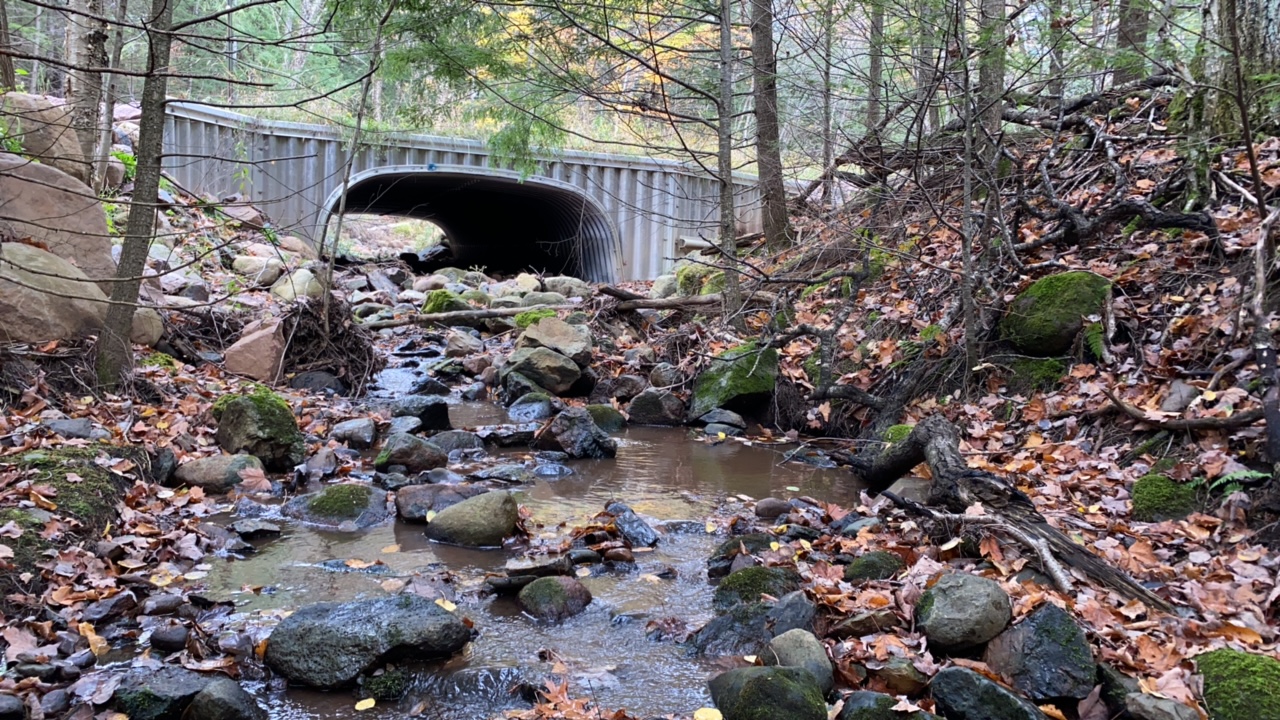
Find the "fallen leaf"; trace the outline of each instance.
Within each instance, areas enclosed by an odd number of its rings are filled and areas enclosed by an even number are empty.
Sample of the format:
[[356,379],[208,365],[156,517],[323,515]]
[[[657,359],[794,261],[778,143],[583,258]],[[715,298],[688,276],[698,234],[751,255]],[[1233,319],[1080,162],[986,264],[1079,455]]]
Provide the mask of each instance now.
[[376,701],[370,697],[357,702],[354,707],[358,711],[363,711],[371,709],[376,705]]

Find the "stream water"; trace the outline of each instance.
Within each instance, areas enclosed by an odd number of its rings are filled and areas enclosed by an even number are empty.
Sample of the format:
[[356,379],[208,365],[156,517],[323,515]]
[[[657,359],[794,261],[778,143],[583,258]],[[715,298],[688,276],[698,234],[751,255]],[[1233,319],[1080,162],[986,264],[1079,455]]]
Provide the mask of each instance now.
[[[686,521],[681,532],[667,531],[654,551],[637,555],[637,569],[627,573],[607,573],[583,579],[595,598],[585,612],[558,625],[540,624],[523,615],[511,598],[459,599],[457,612],[473,620],[479,635],[461,654],[445,663],[415,668],[407,694],[400,701],[380,703],[364,717],[401,718],[417,708],[420,717],[442,720],[478,720],[524,704],[508,690],[521,681],[539,684],[558,660],[566,668],[574,696],[590,697],[602,708],[623,708],[641,717],[691,711],[710,702],[704,684],[715,668],[710,662],[688,657],[678,645],[646,639],[647,620],[675,616],[695,626],[709,618],[712,587],[706,579],[705,560],[723,537],[705,532],[704,517],[739,494],[752,497],[808,495],[831,502],[855,501],[858,492],[847,473],[784,461],[783,449],[729,442],[712,445],[694,440],[687,429],[632,427],[617,435],[619,448],[616,459],[569,461],[574,474],[516,488],[518,501],[532,512],[536,532],[563,536],[595,515],[610,499],[620,499],[661,529],[665,521]],[[282,520],[283,536],[259,544],[259,552],[247,559],[216,563],[208,576],[207,595],[213,599],[234,601],[241,612],[296,608],[317,601],[341,601],[384,594],[383,582],[449,569],[464,587],[520,554],[509,550],[479,550],[434,544],[423,536],[422,527],[397,520],[361,533],[330,533]],[[324,693],[299,689],[272,690],[261,684],[246,683],[275,719],[352,717],[355,697],[349,692]],[[464,403],[450,407],[455,428],[505,421],[503,409],[483,403]],[[382,561],[379,572],[337,572],[317,566],[326,560]],[[675,569],[675,579],[660,579],[654,572],[665,565]]]

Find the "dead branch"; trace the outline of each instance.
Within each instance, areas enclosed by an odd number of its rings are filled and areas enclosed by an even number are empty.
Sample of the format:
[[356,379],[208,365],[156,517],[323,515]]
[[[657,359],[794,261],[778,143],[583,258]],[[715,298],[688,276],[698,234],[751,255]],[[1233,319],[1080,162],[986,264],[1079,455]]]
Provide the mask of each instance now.
[[1153,418],[1139,408],[1124,402],[1109,389],[1104,387],[1102,391],[1117,409],[1126,415],[1144,423],[1163,430],[1176,431],[1215,430],[1228,430],[1248,426],[1264,418],[1263,409],[1253,409],[1237,413],[1229,417],[1217,418],[1169,419]]

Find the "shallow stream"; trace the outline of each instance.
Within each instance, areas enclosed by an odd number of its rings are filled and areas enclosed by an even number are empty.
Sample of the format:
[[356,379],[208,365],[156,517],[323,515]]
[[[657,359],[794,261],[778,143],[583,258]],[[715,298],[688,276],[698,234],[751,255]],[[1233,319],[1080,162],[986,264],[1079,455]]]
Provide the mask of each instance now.
[[[617,435],[619,448],[616,459],[568,461],[575,474],[517,487],[517,500],[532,512],[535,535],[566,537],[573,527],[583,525],[612,499],[622,500],[661,530],[665,521],[687,521],[680,532],[665,532],[654,552],[638,553],[635,571],[582,578],[595,599],[584,613],[557,625],[540,624],[521,614],[513,599],[460,595],[457,612],[473,620],[479,635],[460,655],[445,663],[416,668],[407,693],[400,701],[382,702],[360,716],[372,718],[406,718],[412,709],[433,720],[474,720],[493,717],[524,705],[508,688],[522,681],[540,684],[557,659],[568,672],[573,697],[590,697],[600,708],[623,708],[640,717],[690,712],[709,703],[704,682],[716,669],[712,661],[690,658],[675,643],[648,641],[644,627],[649,620],[675,616],[695,627],[709,618],[712,588],[706,579],[705,559],[724,537],[705,532],[705,517],[740,494],[755,498],[806,495],[833,502],[850,503],[858,493],[847,472],[784,461],[784,448],[746,445],[731,441],[713,445],[694,440],[687,429],[632,427]],[[207,597],[234,601],[241,612],[294,608],[320,601],[341,601],[384,594],[383,583],[450,570],[465,588],[521,553],[511,550],[479,550],[434,544],[423,536],[422,527],[397,520],[361,533],[329,533],[283,520],[281,537],[257,543],[260,551],[247,559],[217,562],[208,576]],[[271,690],[260,684],[246,683],[275,719],[351,718],[356,697],[349,692],[326,693],[297,689]],[[452,423],[459,428],[504,421],[506,413],[491,404],[467,403],[451,406]],[[381,561],[386,567],[346,572],[318,566],[331,560]],[[676,569],[675,579],[661,579],[654,573],[664,565]]]

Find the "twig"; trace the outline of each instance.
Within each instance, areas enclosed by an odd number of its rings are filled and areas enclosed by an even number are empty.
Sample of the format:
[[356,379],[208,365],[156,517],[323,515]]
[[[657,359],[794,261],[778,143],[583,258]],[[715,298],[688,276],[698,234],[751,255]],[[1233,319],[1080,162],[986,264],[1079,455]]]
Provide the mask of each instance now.
[[1151,418],[1142,410],[1121,400],[1110,389],[1103,387],[1102,391],[1114,405],[1126,415],[1142,422],[1161,429],[1177,431],[1232,429],[1251,425],[1264,417],[1263,409],[1253,409],[1240,412],[1224,418],[1163,419]]

